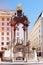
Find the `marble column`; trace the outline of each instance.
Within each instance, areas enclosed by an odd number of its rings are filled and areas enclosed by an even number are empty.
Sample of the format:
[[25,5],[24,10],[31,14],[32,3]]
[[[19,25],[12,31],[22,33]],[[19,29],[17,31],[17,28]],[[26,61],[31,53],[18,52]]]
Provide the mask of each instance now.
[[26,45],[26,28],[25,25],[23,31],[24,29],[24,45]]
[[14,29],[15,28],[11,27],[11,47],[13,45],[14,33]]
[[16,29],[14,27],[14,46],[16,43]]
[[28,28],[26,26],[26,44],[28,41]]
[[35,54],[34,60],[37,60],[37,54],[36,50],[34,50],[34,54]]

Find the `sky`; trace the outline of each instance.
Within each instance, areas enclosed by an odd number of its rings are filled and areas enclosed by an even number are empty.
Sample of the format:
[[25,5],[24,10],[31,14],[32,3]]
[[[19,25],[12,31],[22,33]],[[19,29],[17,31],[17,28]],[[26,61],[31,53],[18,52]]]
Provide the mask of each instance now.
[[43,0],[0,0],[0,11],[1,9],[4,10],[2,9],[7,10],[16,10],[17,7],[19,3],[20,4],[21,4],[23,8],[24,14],[25,15],[27,16],[30,23],[28,30],[29,28],[29,32],[32,28],[38,17],[43,10]]

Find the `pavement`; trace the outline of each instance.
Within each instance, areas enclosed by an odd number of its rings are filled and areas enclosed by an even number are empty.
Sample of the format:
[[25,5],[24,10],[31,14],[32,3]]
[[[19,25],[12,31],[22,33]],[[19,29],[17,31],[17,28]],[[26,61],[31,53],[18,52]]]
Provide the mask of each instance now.
[[38,60],[35,60],[31,59],[33,60],[24,61],[20,61],[8,62],[0,62],[0,65],[43,65],[43,58],[41,57],[39,57]]
[[26,62],[24,63],[20,62],[22,63],[18,62],[0,62],[0,65],[43,65],[43,62]]

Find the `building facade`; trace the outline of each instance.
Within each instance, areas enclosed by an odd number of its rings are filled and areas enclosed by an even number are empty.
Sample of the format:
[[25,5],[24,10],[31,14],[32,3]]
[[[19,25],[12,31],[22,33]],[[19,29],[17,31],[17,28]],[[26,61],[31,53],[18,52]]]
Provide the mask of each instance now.
[[14,11],[10,11],[4,10],[0,10],[0,51],[3,51],[4,49],[7,50],[7,48],[11,43],[11,27],[9,23],[12,15],[16,12]]
[[30,32],[29,31],[30,43],[31,49],[34,48],[36,48],[37,52],[39,52],[39,56],[40,56],[42,52],[43,55],[43,13],[42,11],[38,18],[36,22]]

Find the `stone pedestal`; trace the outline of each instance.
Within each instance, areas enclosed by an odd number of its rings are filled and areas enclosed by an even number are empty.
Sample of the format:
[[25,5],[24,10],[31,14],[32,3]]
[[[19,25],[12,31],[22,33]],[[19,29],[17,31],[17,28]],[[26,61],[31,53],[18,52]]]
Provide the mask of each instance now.
[[34,52],[34,60],[37,61],[37,54],[35,49]]

